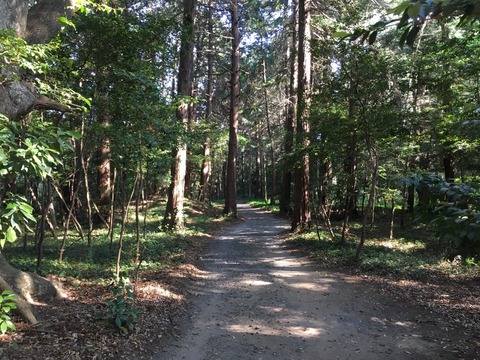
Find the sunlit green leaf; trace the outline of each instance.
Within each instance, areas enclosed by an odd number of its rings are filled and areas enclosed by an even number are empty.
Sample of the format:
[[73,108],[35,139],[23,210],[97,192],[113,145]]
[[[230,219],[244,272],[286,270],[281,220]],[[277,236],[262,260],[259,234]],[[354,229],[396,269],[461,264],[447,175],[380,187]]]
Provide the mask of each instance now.
[[343,31],[338,31],[332,34],[333,39],[334,38],[345,38],[351,35],[350,33]]
[[403,13],[409,6],[410,2],[408,1],[404,1],[397,6],[391,9],[390,12],[396,15],[399,15]]
[[409,6],[407,11],[410,18],[415,19],[419,16],[420,11],[421,7],[422,6],[421,1],[417,1]]
[[8,328],[8,324],[4,321],[0,324],[0,330],[2,334],[5,334],[7,332]]
[[12,228],[14,227],[9,227],[6,232],[5,234],[5,238],[7,242],[15,242],[17,238],[17,236],[16,231]]

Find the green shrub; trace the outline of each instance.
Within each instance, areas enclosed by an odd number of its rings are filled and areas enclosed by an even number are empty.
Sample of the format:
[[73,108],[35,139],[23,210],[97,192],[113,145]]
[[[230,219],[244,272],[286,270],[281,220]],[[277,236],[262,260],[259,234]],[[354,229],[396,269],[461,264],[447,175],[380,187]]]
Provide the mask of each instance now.
[[463,258],[480,256],[480,197],[479,190],[469,185],[458,182],[449,182],[437,175],[433,174],[417,174],[413,183],[419,194],[423,194],[423,202],[419,200],[419,205],[418,209],[424,220],[429,219],[436,228],[438,238],[448,256],[452,258],[457,255],[462,255]]
[[135,294],[129,281],[128,278],[121,278],[118,283],[110,288],[114,297],[106,302],[109,307],[110,315],[116,326],[123,334],[133,330],[135,323],[137,322],[138,316],[142,311],[134,307]]

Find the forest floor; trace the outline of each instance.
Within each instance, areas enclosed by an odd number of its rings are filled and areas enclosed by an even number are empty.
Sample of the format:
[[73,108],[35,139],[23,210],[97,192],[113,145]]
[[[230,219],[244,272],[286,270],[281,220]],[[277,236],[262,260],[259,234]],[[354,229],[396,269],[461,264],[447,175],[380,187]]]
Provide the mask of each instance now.
[[293,249],[286,241],[289,223],[262,210],[239,204],[240,221],[230,224],[213,236],[200,237],[193,248],[183,255],[179,264],[160,271],[143,271],[136,287],[137,298],[135,306],[143,310],[134,332],[121,335],[105,317],[108,307],[104,301],[112,296],[105,287],[72,281],[65,283],[66,297],[48,306],[37,306],[39,317],[44,320],[36,327],[18,324],[16,334],[1,336],[0,359],[303,359],[480,359],[480,329],[478,321],[480,306],[478,278],[467,283],[444,279],[434,279],[430,282],[397,281],[324,267]]

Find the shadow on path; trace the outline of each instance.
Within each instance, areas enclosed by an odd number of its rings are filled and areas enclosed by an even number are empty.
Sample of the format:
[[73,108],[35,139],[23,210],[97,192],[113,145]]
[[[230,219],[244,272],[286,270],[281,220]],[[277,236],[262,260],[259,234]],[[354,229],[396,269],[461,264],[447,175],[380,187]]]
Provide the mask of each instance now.
[[188,317],[182,320],[179,339],[170,339],[156,359],[186,359],[190,360],[213,359],[387,359],[458,359],[457,355],[449,351],[452,334],[445,332],[449,326],[422,309],[409,307],[379,293],[375,287],[338,273],[318,270],[314,263],[306,258],[295,257],[282,246],[276,235],[289,230],[290,224],[261,210],[239,204],[239,212],[246,220],[232,226],[216,238],[201,260],[200,267],[204,273],[192,284],[192,299]]

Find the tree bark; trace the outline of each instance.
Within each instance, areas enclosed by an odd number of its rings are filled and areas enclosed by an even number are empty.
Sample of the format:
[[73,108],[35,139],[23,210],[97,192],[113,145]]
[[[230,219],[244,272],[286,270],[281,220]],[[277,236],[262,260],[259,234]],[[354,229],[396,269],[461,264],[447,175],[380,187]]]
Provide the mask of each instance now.
[[368,217],[373,206],[375,199],[375,194],[377,182],[378,172],[378,156],[376,150],[372,145],[368,134],[366,139],[368,151],[369,151],[371,164],[372,168],[371,180],[371,184],[368,203],[363,215],[362,225],[361,238],[356,250],[355,260],[358,261],[363,251],[365,241],[366,237],[366,232]]
[[299,0],[299,8],[298,53],[298,76],[297,109],[296,142],[300,158],[295,169],[295,199],[292,226],[292,230],[308,226],[311,221],[311,215],[309,207],[310,196],[309,195],[309,184],[310,180],[308,147],[309,145],[309,113],[311,98],[311,51],[310,47],[311,33],[310,25],[311,23],[311,0]]
[[2,0],[0,3],[0,29],[5,29],[10,28],[14,30],[16,36],[23,38],[25,36],[27,24],[28,6],[28,1],[24,0]]
[[71,17],[74,13],[74,7],[77,0],[38,0],[35,5],[31,7],[28,11],[26,34],[26,39],[29,44],[40,44],[47,43],[54,38],[61,28],[61,23],[58,21],[60,17]]
[[[193,51],[195,10],[196,0],[184,0],[183,25],[180,53],[180,60],[178,78],[178,95],[182,97],[180,106],[177,110],[177,119],[182,125],[182,127],[186,132],[189,121],[189,100],[184,97],[192,97],[193,63]],[[174,164],[172,168],[172,182],[169,188],[167,204],[167,210],[163,222],[163,226],[169,228],[181,228],[184,226],[183,214],[186,170],[187,164],[187,145],[183,139],[179,139],[179,143],[174,151]]]
[[[208,9],[208,37],[207,68],[207,76],[206,99],[205,121],[208,123],[211,119],[213,102],[213,50],[213,21],[212,0],[209,0]],[[209,199],[209,187],[211,170],[210,147],[210,140],[207,136],[203,149],[203,158],[200,179],[200,189],[199,200],[202,201]]]
[[239,112],[239,95],[240,91],[239,84],[240,80],[239,76],[240,72],[240,39],[239,28],[238,5],[237,0],[231,0],[231,7],[232,45],[231,80],[230,108],[229,131],[229,138],[227,168],[227,176],[225,196],[225,205],[223,213],[226,215],[237,216],[236,183],[236,164],[238,136]]
[[211,140],[207,139],[204,144],[203,149],[203,158],[201,172],[200,182],[200,186],[199,201],[204,202],[209,198],[209,183],[211,170],[210,149],[210,141]]
[[[297,55],[297,16],[298,12],[296,0],[293,1],[292,30],[292,42],[286,56],[288,62],[290,60],[290,73],[289,86],[286,92],[288,98],[286,112],[285,128],[284,151],[285,155],[291,155],[293,151],[294,141],[294,130],[296,107],[296,96],[298,76]],[[292,172],[290,164],[284,158],[283,163],[282,190],[280,200],[280,212],[282,215],[286,215],[291,212],[290,206],[292,177]]]
[[[112,187],[111,182],[111,157],[110,140],[109,135],[104,133],[101,141],[100,148],[98,151],[97,177],[99,214],[97,215],[101,218],[110,219],[110,205]],[[102,127],[108,128],[110,123],[108,112],[103,112],[100,116],[102,120]],[[109,224],[110,228],[114,224]]]
[[10,291],[16,295],[14,301],[17,307],[17,311],[23,319],[27,321],[30,325],[34,325],[39,322],[36,317],[30,304],[17,295],[9,284],[0,276],[0,289],[2,292],[6,290]]
[[[267,127],[267,131],[270,142],[270,167],[271,175],[270,194],[265,190],[265,198],[267,201],[269,196],[270,200],[270,204],[275,204],[276,199],[276,182],[275,159],[275,142],[272,133],[271,127],[268,92],[266,86],[267,82],[267,78],[266,51],[263,44],[263,36],[262,39],[262,51],[263,55],[262,64],[263,73],[264,89],[264,104],[265,118]],[[265,189],[268,190],[266,183],[265,185]],[[265,177],[267,175],[265,172]],[[266,171],[266,164],[265,169]]]

